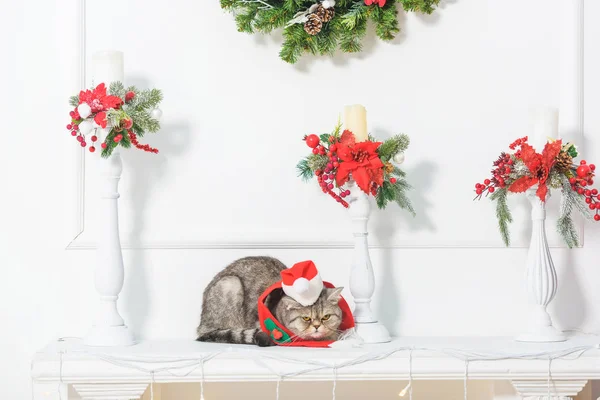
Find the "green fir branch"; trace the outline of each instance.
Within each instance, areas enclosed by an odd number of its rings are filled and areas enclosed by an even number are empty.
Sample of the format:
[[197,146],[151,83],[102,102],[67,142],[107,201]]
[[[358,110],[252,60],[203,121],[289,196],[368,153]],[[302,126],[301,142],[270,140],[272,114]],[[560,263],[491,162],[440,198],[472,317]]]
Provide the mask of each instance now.
[[491,201],[496,201],[496,215],[498,222],[498,226],[504,243],[507,247],[510,246],[510,235],[509,224],[513,222],[512,215],[508,206],[507,201],[508,192],[506,188],[498,188],[490,197]]
[[439,5],[440,0],[396,0],[402,4],[404,10],[414,12],[419,12],[427,14],[431,14],[435,9],[435,7]]
[[341,121],[341,118],[338,118],[338,121],[334,129],[330,135],[334,137],[335,139],[339,139],[342,131],[342,127],[343,125]]
[[73,107],[77,107],[79,104],[79,95],[74,95],[76,96],[71,96],[69,99],[69,105]]
[[111,95],[119,97],[124,98],[126,91],[124,86],[122,82],[118,81],[116,81],[111,83],[108,89],[108,93]]
[[577,209],[586,219],[593,219],[585,202],[585,197],[571,189],[571,185],[567,177],[563,176],[561,191],[561,200],[560,215],[557,221],[557,230],[561,237],[569,248],[577,247],[580,245],[580,241],[572,216],[573,209]]
[[302,55],[307,49],[308,46],[306,44],[308,35],[304,30],[303,26],[299,24],[295,24],[284,29],[283,34],[284,41],[280,53],[280,57],[285,61],[292,64],[296,63]]
[[405,172],[398,167],[396,166],[394,166],[394,169],[392,173],[393,174],[399,177],[403,177],[402,178],[406,177],[406,172]]
[[404,179],[398,179],[393,186],[395,194],[395,201],[401,209],[408,211],[414,218],[417,215],[410,200],[407,196],[406,192],[413,187]]
[[298,163],[296,167],[298,174],[298,176],[302,178],[302,180],[307,181],[309,181],[313,176],[313,170],[310,168],[309,163],[307,158],[306,158],[304,159],[303,159]]
[[[362,51],[362,39],[366,36],[367,28],[366,7],[359,4],[354,12],[351,12],[343,16],[341,22],[344,28],[340,35],[339,43],[341,51],[348,53],[356,53]],[[365,9],[363,15],[363,7]]]
[[378,37],[385,41],[393,40],[400,31],[399,25],[397,17],[398,11],[396,5],[392,2],[388,2],[383,8],[377,7],[373,8],[370,16],[374,23],[375,23],[376,33]]
[[390,0],[382,8],[377,5],[366,6],[363,1],[351,0],[337,0],[335,6],[335,15],[331,21],[324,23],[319,33],[313,36],[304,32],[304,23],[295,19],[306,14],[315,1],[303,0],[220,0],[221,7],[227,11],[233,13],[238,31],[249,33],[268,33],[283,28],[283,42],[280,52],[280,58],[289,63],[296,63],[304,53],[333,56],[338,48],[344,52],[353,53],[362,51],[362,41],[367,31],[367,20],[373,20],[376,35],[383,40],[392,40],[400,31],[398,16],[398,7],[402,6],[407,11],[431,13],[440,0]]
[[410,184],[405,179],[401,178],[392,183],[386,180],[382,183],[384,184],[379,188],[375,197],[378,208],[385,209],[390,201],[397,203],[400,208],[408,211],[414,217],[416,213],[409,198],[407,197],[406,192],[412,188]]
[[105,140],[106,147],[102,150],[101,156],[104,158],[108,158],[112,153],[115,148],[120,144],[116,142],[115,143],[114,139],[117,134],[114,129],[111,129],[111,130],[108,134]]
[[310,167],[313,172],[317,170],[324,170],[327,165],[329,161],[329,159],[327,156],[319,154],[312,154],[307,157],[308,162],[308,166]]
[[389,161],[393,157],[397,154],[406,150],[410,144],[410,140],[408,136],[404,134],[400,134],[393,137],[385,141],[377,150],[377,152],[380,158],[384,163]]

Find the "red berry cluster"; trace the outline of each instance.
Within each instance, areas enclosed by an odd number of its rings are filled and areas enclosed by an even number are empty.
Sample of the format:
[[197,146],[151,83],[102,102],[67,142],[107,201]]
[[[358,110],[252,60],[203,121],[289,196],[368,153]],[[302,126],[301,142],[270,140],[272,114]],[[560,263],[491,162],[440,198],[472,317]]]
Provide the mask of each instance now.
[[587,164],[586,160],[581,160],[579,166],[576,170],[576,176],[571,177],[569,180],[572,190],[585,197],[585,201],[591,210],[595,210],[594,221],[600,221],[600,199],[597,189],[590,189],[586,187],[593,185],[593,177],[595,176],[594,172],[596,168],[594,164]]
[[[525,136],[525,137],[518,139],[509,146],[510,149],[513,150],[528,142],[528,136]],[[521,150],[519,149],[514,153],[515,158],[521,158]]]
[[145,145],[140,144],[135,133],[131,130],[128,130],[129,139],[134,146],[139,149],[147,152],[158,153],[159,151],[158,149],[150,147],[148,144],[143,144]]
[[[86,147],[87,143],[85,142],[85,138],[79,130],[79,124],[82,120],[76,108],[69,113],[72,120],[71,124],[66,125],[66,129],[70,132],[73,137],[75,137],[82,147]],[[92,153],[96,149],[90,150]]]
[[346,208],[350,205],[343,199],[351,194],[350,190],[342,188],[338,188],[339,194],[332,191],[335,187],[334,183],[335,179],[336,171],[339,166],[339,159],[336,153],[338,145],[338,143],[335,138],[331,136],[328,144],[322,145],[319,137],[312,133],[304,138],[308,146],[312,148],[312,153],[315,154],[326,155],[329,159],[329,161],[323,170],[316,170],[315,172],[320,186],[325,194],[327,193]]
[[[510,178],[510,176],[514,162],[512,158],[509,154],[503,152],[493,164],[495,168],[491,171],[492,175],[492,179],[485,179],[483,183],[477,183],[475,186],[475,190],[478,198],[480,198],[485,192],[494,193],[497,188],[506,188],[507,182]],[[510,148],[514,149],[513,144]],[[520,138],[517,142],[521,140]]]

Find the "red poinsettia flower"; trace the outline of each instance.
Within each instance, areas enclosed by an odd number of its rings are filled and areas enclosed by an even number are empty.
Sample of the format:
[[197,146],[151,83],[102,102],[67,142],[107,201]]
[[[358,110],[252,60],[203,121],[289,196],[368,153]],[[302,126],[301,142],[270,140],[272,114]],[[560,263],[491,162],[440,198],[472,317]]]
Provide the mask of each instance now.
[[107,127],[107,116],[106,112],[102,111],[98,113],[95,115],[94,120],[100,127],[105,128]]
[[383,183],[383,169],[384,165],[376,152],[377,148],[381,145],[381,142],[374,142],[368,141],[356,143],[354,135],[349,130],[343,132],[337,151],[337,154],[341,161],[336,174],[336,183],[340,187],[350,179],[350,173],[360,188],[366,193],[370,193],[370,187],[373,181],[380,187]]
[[105,84],[101,83],[96,88],[92,90],[80,91],[79,98],[79,104],[86,103],[90,106],[93,114],[101,111],[105,111],[109,109],[116,109],[120,107],[123,102],[121,98],[117,96],[109,95],[108,96]]
[[508,189],[512,192],[523,192],[535,185],[538,184],[536,194],[543,203],[546,199],[548,191],[547,181],[550,171],[556,162],[556,158],[560,152],[562,147],[562,140],[557,140],[551,143],[547,143],[544,148],[542,154],[537,153],[532,146],[525,144],[521,145],[520,157],[529,170],[531,175],[521,177],[513,182]]
[[377,4],[380,6],[378,7],[382,7],[386,4],[386,0],[364,0],[365,5],[369,6],[373,4]]

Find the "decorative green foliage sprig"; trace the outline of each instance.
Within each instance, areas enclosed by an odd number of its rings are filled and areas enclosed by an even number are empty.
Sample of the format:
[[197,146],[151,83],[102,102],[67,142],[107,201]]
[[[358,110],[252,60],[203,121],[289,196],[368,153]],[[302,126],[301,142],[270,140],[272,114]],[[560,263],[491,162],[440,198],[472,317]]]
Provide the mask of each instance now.
[[376,35],[384,41],[392,41],[400,31],[398,19],[398,7],[402,7],[405,11],[432,14],[440,0],[235,0],[220,0],[221,8],[234,13],[238,31],[249,33],[269,33],[282,28],[284,41],[279,56],[288,63],[296,63],[303,54],[324,55],[333,55],[337,48],[350,54],[362,51],[362,40],[366,34],[368,21],[374,24]]

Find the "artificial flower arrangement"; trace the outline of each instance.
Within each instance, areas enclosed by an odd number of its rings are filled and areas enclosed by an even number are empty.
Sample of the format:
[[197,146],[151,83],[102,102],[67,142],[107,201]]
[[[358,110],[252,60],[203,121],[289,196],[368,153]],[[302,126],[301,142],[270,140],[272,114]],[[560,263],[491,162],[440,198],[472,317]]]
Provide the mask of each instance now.
[[503,152],[493,164],[492,176],[475,185],[476,199],[481,199],[484,195],[496,202],[496,212],[503,241],[508,246],[510,242],[510,233],[507,225],[512,221],[512,216],[507,204],[508,193],[519,193],[535,189],[535,194],[541,202],[546,202],[551,189],[561,190],[561,214],[557,223],[557,231],[569,247],[579,246],[579,239],[572,218],[572,212],[575,207],[584,216],[591,217],[590,210],[595,210],[594,221],[600,221],[600,200],[598,190],[590,188],[595,174],[595,165],[582,160],[576,165],[573,160],[579,156],[576,145],[569,143],[564,143],[560,140],[549,140],[540,155],[528,142],[528,137],[523,137],[512,143],[509,147],[514,153]]
[[371,135],[364,141],[358,141],[353,133],[348,130],[342,131],[339,123],[331,134],[323,134],[319,136],[311,134],[304,137],[304,141],[312,149],[312,153],[300,161],[297,166],[300,177],[307,181],[315,175],[323,192],[328,194],[344,207],[348,208],[349,204],[345,199],[352,194],[347,185],[351,180],[355,181],[358,188],[367,194],[375,197],[378,207],[384,209],[390,201],[396,202],[401,208],[408,210],[411,214],[415,214],[413,207],[405,192],[411,188],[405,178],[407,174],[398,167],[404,160],[404,151],[408,148],[410,140],[408,136],[404,134],[395,136],[383,142],[376,141]]
[[159,120],[162,114],[158,106],[162,100],[162,93],[159,89],[139,90],[134,86],[125,88],[121,82],[112,82],[108,91],[105,84],[101,83],[91,90],[80,91],[79,95],[70,97],[70,105],[75,108],[70,112],[71,121],[66,127],[84,149],[88,144],[86,137],[88,134],[91,144],[88,148],[91,153],[96,152],[96,144],[99,140],[97,133],[98,128],[109,129],[107,136],[100,139],[101,157],[109,157],[115,148],[120,145],[125,148],[135,147],[146,152],[158,153],[158,149],[139,143],[138,137],[143,137],[146,132],[157,132],[160,128]]

